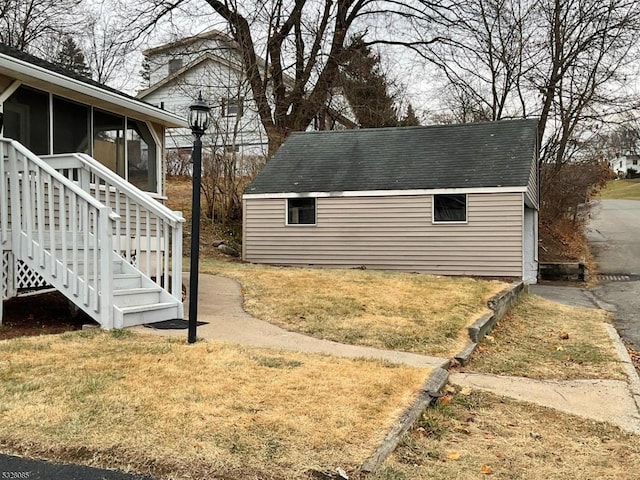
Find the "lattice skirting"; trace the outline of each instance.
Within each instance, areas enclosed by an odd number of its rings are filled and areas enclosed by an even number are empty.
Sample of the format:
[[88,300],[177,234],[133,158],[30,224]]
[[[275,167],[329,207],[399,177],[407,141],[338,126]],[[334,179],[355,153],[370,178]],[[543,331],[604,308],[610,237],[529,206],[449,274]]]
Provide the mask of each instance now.
[[2,299],[12,298],[22,292],[29,291],[38,290],[46,288],[53,288],[39,274],[31,269],[21,261],[14,261],[14,257],[8,250],[2,253],[2,268],[1,272],[2,276],[1,284],[2,288]]
[[5,299],[10,298],[15,295],[14,276],[14,266],[13,257],[9,251],[2,251],[0,275],[0,299],[4,300]]

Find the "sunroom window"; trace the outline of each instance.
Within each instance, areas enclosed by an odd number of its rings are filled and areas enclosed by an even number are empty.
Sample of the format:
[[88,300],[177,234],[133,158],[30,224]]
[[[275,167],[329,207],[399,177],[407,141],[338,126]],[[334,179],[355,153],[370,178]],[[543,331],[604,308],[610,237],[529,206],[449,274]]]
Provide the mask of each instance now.
[[86,153],[90,153],[91,144],[89,136],[90,116],[90,110],[88,106],[65,100],[54,96],[53,99],[53,153],[56,154],[81,152]]
[[34,153],[38,155],[46,155],[50,153],[49,148],[49,94],[21,86],[4,102],[4,136],[18,141]]
[[156,174],[156,146],[151,133],[146,123],[128,118],[127,123],[127,149],[128,181],[144,191],[155,191],[157,183]]
[[93,138],[94,146],[94,158],[114,172],[124,178],[126,174],[125,167],[124,117],[119,116],[97,110],[94,110],[94,134]]

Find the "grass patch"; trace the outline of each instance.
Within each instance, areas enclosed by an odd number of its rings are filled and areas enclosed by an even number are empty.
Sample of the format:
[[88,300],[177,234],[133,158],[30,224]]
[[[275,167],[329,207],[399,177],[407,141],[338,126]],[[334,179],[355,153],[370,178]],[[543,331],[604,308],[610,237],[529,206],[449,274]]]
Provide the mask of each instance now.
[[500,397],[480,391],[473,391],[466,396],[458,392],[444,398],[451,403],[427,410],[416,428],[406,436],[403,443],[375,476],[373,480],[433,480],[494,478],[499,479],[553,480],[576,479],[613,479],[634,478],[640,469],[640,438],[609,425],[584,419],[539,406]]
[[622,179],[618,180],[615,180],[608,182],[607,186],[598,193],[598,198],[603,199],[619,199],[640,200],[640,179]]
[[487,300],[507,286],[504,282],[480,280],[460,277],[441,277],[432,275],[362,270],[277,267],[226,262],[204,259],[200,271],[231,277],[242,283],[246,311],[257,317],[291,331],[338,342],[431,355],[450,356],[461,350],[467,342],[466,327],[475,321],[478,316],[489,311],[486,305]]
[[603,378],[622,379],[626,378],[608,334],[605,325],[610,319],[610,314],[602,310],[579,308],[566,306],[532,295],[523,298],[519,304],[498,323],[489,336],[482,341],[466,370],[476,372],[544,379],[586,379]]
[[154,336],[114,334],[96,331],[70,334],[3,341],[0,346],[0,449],[6,452],[147,473],[157,477],[186,478],[300,478],[311,468],[330,469],[341,467],[352,472],[373,450],[403,409],[411,403],[430,371],[367,360],[353,360],[204,342],[193,345]]

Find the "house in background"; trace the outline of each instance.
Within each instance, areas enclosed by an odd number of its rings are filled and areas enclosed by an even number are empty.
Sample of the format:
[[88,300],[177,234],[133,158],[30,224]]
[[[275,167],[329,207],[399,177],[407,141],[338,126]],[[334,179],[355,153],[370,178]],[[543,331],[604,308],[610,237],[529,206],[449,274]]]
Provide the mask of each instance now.
[[184,127],[185,121],[177,116],[28,54],[0,44],[0,109],[4,122],[0,138],[0,241],[1,253],[0,298],[4,300],[19,295],[21,291],[47,287],[55,288],[107,329],[182,317],[182,216],[159,203],[165,192],[163,164],[165,131],[169,128]]
[[[640,155],[628,153],[617,157],[609,161],[609,165],[612,171],[614,171],[617,176],[623,178],[628,175],[630,170],[635,171],[636,176],[640,171]],[[630,176],[634,176],[633,172]]]
[[[148,66],[149,87],[138,93],[139,98],[186,118],[189,107],[200,91],[211,107],[211,125],[203,138],[204,146],[213,148],[216,152],[236,154],[239,171],[247,170],[243,163],[256,159],[264,160],[268,150],[268,140],[257,111],[245,74],[240,53],[240,47],[226,34],[215,30],[152,48],[143,52]],[[327,106],[311,125],[311,129],[335,129],[355,127],[346,99],[337,93],[331,95]],[[190,129],[175,129],[167,137],[166,147],[169,153],[190,152],[193,140]]]
[[497,122],[441,126],[391,128],[295,133],[290,136],[245,191],[243,198],[243,259],[250,262],[285,265],[396,270],[448,275],[468,275],[521,278],[527,283],[535,283],[537,278],[538,167],[537,120],[506,120]]

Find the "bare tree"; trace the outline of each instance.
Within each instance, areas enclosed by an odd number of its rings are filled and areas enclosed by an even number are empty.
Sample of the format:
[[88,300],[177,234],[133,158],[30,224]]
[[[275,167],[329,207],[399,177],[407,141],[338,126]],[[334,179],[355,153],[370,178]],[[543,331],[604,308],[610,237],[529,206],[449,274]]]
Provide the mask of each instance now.
[[559,164],[571,161],[578,149],[581,139],[594,123],[602,123],[608,114],[626,109],[633,100],[619,93],[628,73],[629,62],[636,59],[632,56],[640,26],[640,3],[630,0],[551,0],[541,4],[541,26],[549,33],[543,47],[534,58],[536,69],[531,83],[542,95],[542,105],[540,110],[539,137],[542,144],[542,161]]
[[535,11],[535,0],[471,0],[455,5],[456,21],[443,30],[440,42],[431,45],[425,55],[444,75],[446,87],[444,94],[447,102],[454,112],[454,116],[458,121],[499,120],[505,117],[526,116],[528,112],[524,82],[531,67],[529,60],[532,36],[531,22]]
[[[449,22],[445,15],[448,10],[444,2],[424,0],[343,0],[338,1],[298,0],[290,2],[279,0],[253,0],[242,4],[229,0],[204,0],[225,23],[228,31],[240,49],[244,72],[269,142],[269,154],[273,153],[291,131],[304,130],[323,107],[330,92],[337,85],[340,67],[346,60],[347,40],[350,34],[366,32],[365,46],[375,44],[402,45],[413,49],[436,40],[426,35],[432,22]],[[142,32],[146,32],[157,25],[159,20],[169,16],[185,3],[183,0],[145,2],[142,9],[130,14],[138,25],[142,24]],[[423,37],[407,38],[409,32],[420,32]]]
[[66,34],[72,34],[74,29],[79,25],[79,11],[82,0],[0,0],[0,42],[24,51],[43,54],[51,57],[56,54],[51,45],[56,46],[60,37]]
[[116,76],[121,74],[126,67],[128,54],[133,48],[133,44],[126,31],[123,30],[112,16],[107,14],[101,8],[95,12],[91,13],[85,25],[86,34],[84,46],[85,56],[95,80],[101,83],[108,84],[114,80]]

